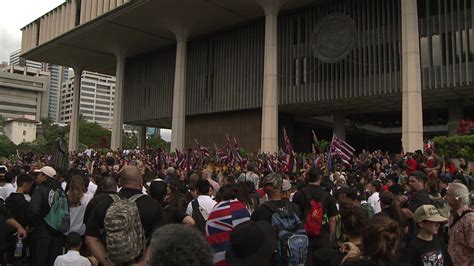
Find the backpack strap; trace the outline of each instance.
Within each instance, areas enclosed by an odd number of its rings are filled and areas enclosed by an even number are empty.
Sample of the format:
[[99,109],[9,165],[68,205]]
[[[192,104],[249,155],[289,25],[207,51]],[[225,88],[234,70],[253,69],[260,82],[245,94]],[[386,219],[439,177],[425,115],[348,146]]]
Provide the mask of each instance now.
[[263,204],[261,205],[264,206],[265,206],[273,213],[277,211],[277,209],[273,203],[274,202],[268,201]]
[[113,202],[116,202],[121,200],[121,198],[116,194],[110,194],[108,195],[112,198]]
[[470,213],[474,212],[474,210],[465,210],[461,215],[453,219],[453,223],[448,227],[451,229],[456,224],[466,215],[469,213]]
[[193,209],[192,212],[192,219],[193,217],[196,221],[196,227],[202,232],[204,232],[205,228],[206,220],[202,214],[199,208],[199,203],[196,197],[191,203]]
[[134,195],[130,198],[128,199],[132,202],[134,202],[143,196],[145,195],[143,194],[137,194],[135,195]]

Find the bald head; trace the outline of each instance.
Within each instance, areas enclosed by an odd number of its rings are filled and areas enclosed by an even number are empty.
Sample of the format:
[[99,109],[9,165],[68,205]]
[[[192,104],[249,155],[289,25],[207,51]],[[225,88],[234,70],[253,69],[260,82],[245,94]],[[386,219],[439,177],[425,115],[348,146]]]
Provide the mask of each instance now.
[[122,187],[131,188],[141,189],[142,187],[142,176],[141,172],[138,167],[134,166],[125,166],[122,170],[120,177],[120,183]]

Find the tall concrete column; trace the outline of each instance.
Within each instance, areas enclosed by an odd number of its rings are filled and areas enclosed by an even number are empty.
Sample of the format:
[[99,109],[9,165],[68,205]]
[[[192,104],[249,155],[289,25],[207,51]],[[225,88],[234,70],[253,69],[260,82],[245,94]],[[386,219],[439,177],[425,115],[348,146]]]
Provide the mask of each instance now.
[[142,149],[146,148],[146,137],[147,127],[145,126],[139,126],[137,127],[138,133],[138,146],[141,150]]
[[114,105],[114,109],[112,125],[111,144],[111,149],[116,150],[122,147],[122,140],[123,118],[123,94],[125,62],[125,52],[121,51],[115,52],[116,58],[116,76]]
[[78,151],[79,139],[79,119],[80,105],[81,83],[81,78],[83,70],[81,66],[77,66],[73,68],[74,72],[74,87],[72,105],[72,112],[70,122],[69,139],[69,143],[68,147],[70,152]]
[[277,63],[278,49],[277,51],[278,14],[281,7],[285,0],[258,0],[265,12],[265,33],[264,56],[264,70],[263,93],[262,113],[261,136],[261,151],[272,153],[278,151],[278,88]]
[[405,152],[410,152],[423,149],[423,125],[422,102],[422,89],[420,63],[419,38],[418,26],[417,1],[409,0],[401,0],[401,23],[402,45],[402,106],[402,144]]
[[463,109],[463,102],[460,98],[459,100],[454,100],[448,101],[448,130],[449,136],[455,135],[458,126],[460,121],[463,120],[464,116]]
[[176,57],[175,74],[173,100],[172,125],[171,144],[171,152],[178,148],[179,149],[183,149],[185,144],[185,90],[186,85],[185,81],[186,77],[187,51],[187,42],[186,38],[177,37],[177,42]]
[[345,140],[345,114],[342,112],[335,112],[333,115],[333,133],[339,138],[343,140]]

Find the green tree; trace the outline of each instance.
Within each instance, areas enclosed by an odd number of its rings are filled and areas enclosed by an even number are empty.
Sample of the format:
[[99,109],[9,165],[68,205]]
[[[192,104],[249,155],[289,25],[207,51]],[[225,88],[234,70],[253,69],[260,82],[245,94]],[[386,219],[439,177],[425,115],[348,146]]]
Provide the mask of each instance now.
[[146,143],[147,147],[154,149],[158,148],[158,147],[164,150],[169,152],[170,150],[170,142],[168,142],[164,140],[157,134],[153,135],[152,135],[150,139],[147,139]]
[[11,142],[9,138],[4,135],[0,135],[0,157],[9,157],[12,155],[16,154],[16,148],[13,142]]

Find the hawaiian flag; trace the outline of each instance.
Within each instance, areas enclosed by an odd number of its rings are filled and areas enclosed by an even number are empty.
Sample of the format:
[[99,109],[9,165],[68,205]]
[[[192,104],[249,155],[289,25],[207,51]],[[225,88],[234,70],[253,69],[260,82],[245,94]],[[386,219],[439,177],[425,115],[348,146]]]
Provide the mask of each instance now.
[[225,254],[230,246],[230,235],[234,228],[240,224],[250,220],[250,214],[245,205],[241,202],[235,199],[218,203],[212,210],[206,223],[206,238],[209,244],[214,251],[213,262],[214,265],[227,265],[225,258]]
[[350,161],[352,158],[354,154],[355,150],[353,147],[343,140],[339,138],[334,135],[331,144],[330,148],[332,156],[337,156],[341,158],[342,162],[347,165],[350,165]]
[[208,148],[200,144],[197,140],[198,139],[195,139],[195,143],[197,144],[200,151],[204,157],[210,157],[210,152]]

